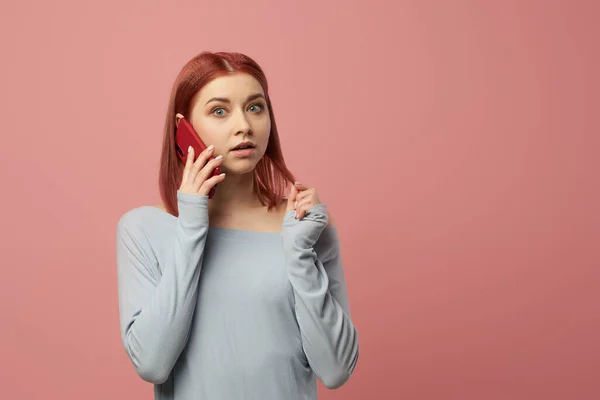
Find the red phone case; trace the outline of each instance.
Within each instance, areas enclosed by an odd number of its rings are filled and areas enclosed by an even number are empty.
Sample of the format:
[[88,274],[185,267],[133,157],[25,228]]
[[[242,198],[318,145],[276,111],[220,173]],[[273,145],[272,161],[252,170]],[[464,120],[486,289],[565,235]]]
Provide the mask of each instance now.
[[[207,148],[207,147],[200,138],[192,126],[185,118],[181,118],[175,132],[176,151],[180,160],[185,163],[187,159],[189,145],[192,146],[194,150],[194,161],[196,160],[199,154]],[[222,174],[219,165],[213,171],[211,176],[216,176]],[[214,186],[210,191],[208,196],[210,200],[214,195],[215,189]]]

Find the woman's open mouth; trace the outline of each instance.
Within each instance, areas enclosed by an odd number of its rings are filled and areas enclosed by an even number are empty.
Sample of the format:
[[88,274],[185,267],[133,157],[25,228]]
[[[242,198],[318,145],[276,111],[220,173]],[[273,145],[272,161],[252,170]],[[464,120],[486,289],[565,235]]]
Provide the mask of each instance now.
[[238,145],[231,150],[231,151],[234,155],[238,157],[243,158],[251,156],[254,153],[255,149],[255,145],[249,142],[243,142]]

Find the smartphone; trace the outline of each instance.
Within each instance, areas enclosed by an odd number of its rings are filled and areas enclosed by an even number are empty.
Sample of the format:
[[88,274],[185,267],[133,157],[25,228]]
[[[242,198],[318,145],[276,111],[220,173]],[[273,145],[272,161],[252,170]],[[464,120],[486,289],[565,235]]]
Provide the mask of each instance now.
[[[185,163],[187,159],[189,145],[194,149],[194,160],[195,162],[200,153],[206,149],[207,147],[189,122],[185,118],[181,118],[175,132],[175,143],[177,155],[182,162]],[[213,171],[211,176],[216,176],[221,174],[221,170],[218,165]],[[210,200],[214,195],[216,184],[210,191],[208,196]]]

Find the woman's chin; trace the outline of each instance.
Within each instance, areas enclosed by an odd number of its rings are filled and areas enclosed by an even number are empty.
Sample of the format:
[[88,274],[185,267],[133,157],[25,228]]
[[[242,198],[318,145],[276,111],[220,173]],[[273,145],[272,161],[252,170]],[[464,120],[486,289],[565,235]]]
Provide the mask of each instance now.
[[248,174],[253,172],[255,168],[257,163],[252,160],[237,160],[233,162],[226,165],[222,165],[221,168],[226,174],[231,175],[243,175]]

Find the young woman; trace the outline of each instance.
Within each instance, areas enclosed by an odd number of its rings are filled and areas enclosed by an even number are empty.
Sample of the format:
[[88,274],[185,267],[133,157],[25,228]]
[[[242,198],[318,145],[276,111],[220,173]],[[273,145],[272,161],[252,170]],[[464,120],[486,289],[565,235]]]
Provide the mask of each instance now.
[[[117,229],[117,259],[121,334],[125,349],[140,377],[155,384],[155,399],[196,400],[237,400],[241,399],[284,400],[317,398],[317,377],[329,388],[338,388],[350,378],[358,359],[358,335],[351,319],[337,233],[314,188],[294,181],[284,162],[265,76],[259,66],[247,56],[235,53],[201,53],[186,64],[174,83],[167,114],[159,183],[163,205],[143,206],[129,210],[120,218]],[[198,155],[190,152],[184,164],[177,158],[174,134],[183,117],[189,122],[209,149]],[[220,175],[210,176],[217,165],[224,172]],[[207,196],[214,186],[214,197]]]

